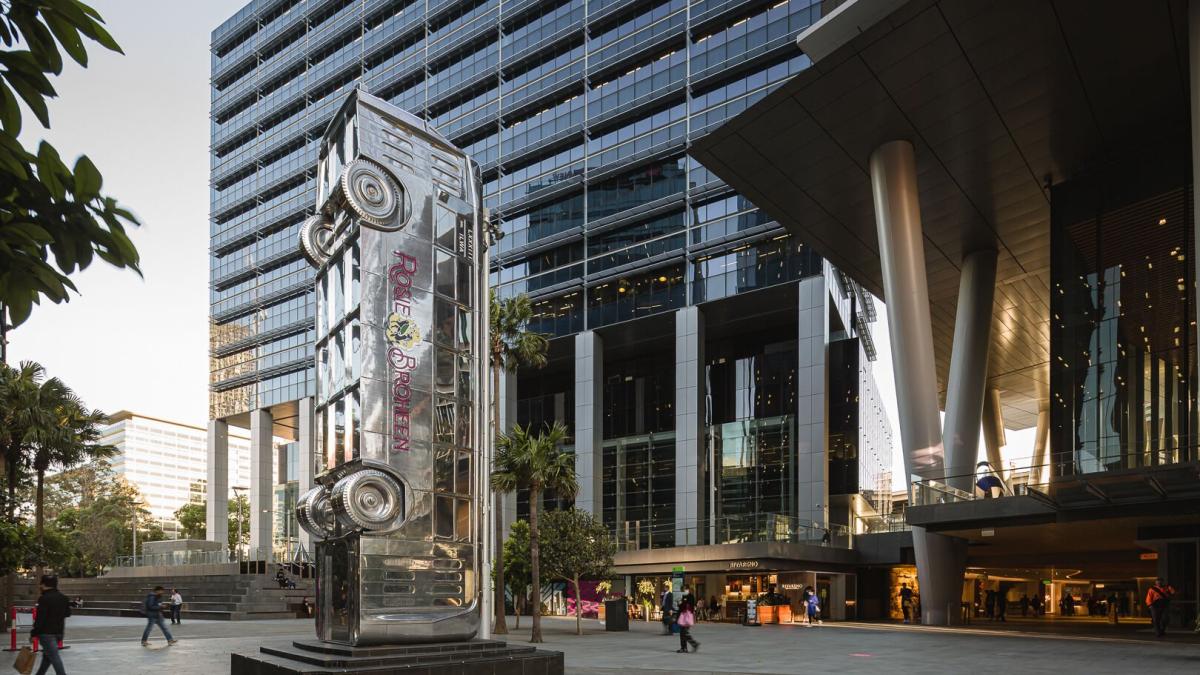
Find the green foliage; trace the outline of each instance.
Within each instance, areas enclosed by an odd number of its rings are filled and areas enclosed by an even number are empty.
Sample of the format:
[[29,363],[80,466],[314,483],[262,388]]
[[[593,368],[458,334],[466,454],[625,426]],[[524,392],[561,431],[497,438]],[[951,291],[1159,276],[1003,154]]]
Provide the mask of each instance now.
[[532,584],[532,576],[529,523],[524,520],[517,520],[511,524],[508,536],[503,545],[503,554],[505,574],[505,581],[512,589],[514,598],[525,598],[527,589]]
[[132,555],[133,525],[137,521],[139,550],[142,543],[166,538],[160,526],[150,520],[150,515],[138,490],[121,476],[116,475],[106,461],[101,460],[47,477],[45,484],[46,545],[43,557],[46,565],[67,576],[86,576],[99,574],[118,557]]
[[103,176],[85,154],[68,167],[54,147],[42,140],[35,153],[24,148],[18,139],[23,123],[19,101],[24,103],[45,129],[50,127],[47,100],[57,96],[49,76],[62,74],[63,53],[83,67],[88,62],[85,38],[117,53],[122,50],[102,26],[103,20],[95,10],[77,0],[5,0],[0,5],[0,99],[0,324],[6,314],[13,327],[23,323],[44,296],[57,304],[68,300],[70,291],[78,290],[67,276],[90,265],[95,256],[119,268],[127,267],[140,274],[138,253],[124,229],[139,222],[113,198],[102,194]]
[[30,566],[33,556],[32,546],[34,539],[32,529],[24,523],[0,521],[0,574],[5,575]]
[[174,512],[175,519],[179,524],[184,538],[203,540],[206,536],[206,503],[187,503]]
[[528,331],[528,324],[533,315],[532,306],[528,297],[523,294],[503,300],[498,300],[495,290],[491,290],[489,320],[490,318],[491,363],[494,368],[503,368],[514,372],[521,366],[540,368],[546,364],[546,352],[548,348],[548,338],[546,334]]
[[590,513],[572,508],[547,512],[542,523],[540,550],[543,564],[547,573],[566,581],[575,581],[585,578],[603,578],[611,575],[616,546],[606,527]]
[[[229,549],[234,550],[249,543],[250,535],[250,509],[247,495],[238,495],[228,502],[228,534],[227,538]],[[242,539],[237,538],[240,529]],[[239,520],[241,524],[239,529]]]
[[567,429],[562,423],[556,422],[546,430],[535,435],[530,433],[529,427],[515,425],[511,433],[501,435],[498,441],[491,481],[494,489],[503,492],[509,492],[524,488],[540,491],[551,490],[564,499],[572,499],[578,491],[578,485],[573,454],[562,450],[561,445],[567,436]]

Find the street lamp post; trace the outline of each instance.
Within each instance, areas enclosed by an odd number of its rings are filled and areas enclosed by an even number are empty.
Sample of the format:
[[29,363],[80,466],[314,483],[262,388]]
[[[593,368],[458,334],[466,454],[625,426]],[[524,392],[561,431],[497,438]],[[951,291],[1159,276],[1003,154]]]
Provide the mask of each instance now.
[[232,487],[235,494],[235,499],[237,502],[237,536],[235,543],[237,550],[237,559],[239,562],[243,559],[242,552],[242,520],[243,516],[242,509],[242,497],[241,493],[248,489],[244,487]]

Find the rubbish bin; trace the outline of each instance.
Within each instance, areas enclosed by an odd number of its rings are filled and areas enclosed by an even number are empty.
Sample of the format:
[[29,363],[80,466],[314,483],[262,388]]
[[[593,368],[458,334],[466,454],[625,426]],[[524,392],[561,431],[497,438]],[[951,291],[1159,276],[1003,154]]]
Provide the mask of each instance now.
[[623,598],[604,600],[605,612],[605,623],[606,631],[629,631],[627,599]]

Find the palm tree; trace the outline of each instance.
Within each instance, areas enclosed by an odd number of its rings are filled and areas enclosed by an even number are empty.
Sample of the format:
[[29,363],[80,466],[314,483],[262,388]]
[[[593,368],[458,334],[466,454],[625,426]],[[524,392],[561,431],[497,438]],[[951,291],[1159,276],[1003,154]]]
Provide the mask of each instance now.
[[560,447],[567,434],[567,428],[560,422],[556,422],[544,432],[532,436],[528,429],[516,424],[511,433],[500,435],[491,479],[493,488],[502,492],[509,492],[521,488],[529,489],[529,528],[531,573],[533,593],[531,643],[543,642],[540,621],[541,600],[538,540],[538,512],[544,491],[551,490],[562,498],[573,498],[578,490],[573,453],[564,452]]
[[116,452],[116,447],[99,444],[100,426],[106,423],[108,416],[99,410],[88,410],[81,399],[69,388],[55,377],[40,386],[39,407],[43,408],[53,426],[40,430],[42,436],[37,439],[33,467],[36,473],[35,528],[40,553],[35,574],[40,577],[45,553],[44,530],[44,480],[46,471],[53,466],[67,470],[87,461],[109,457]]
[[45,372],[43,366],[30,361],[24,361],[16,368],[0,363],[0,458],[6,485],[4,515],[7,522],[15,522],[17,501],[16,492],[24,477],[31,449],[39,433],[51,423],[37,403]]
[[[520,366],[543,368],[547,360],[548,338],[546,334],[527,331],[528,324],[533,315],[530,299],[523,294],[504,300],[498,300],[494,289],[490,295],[489,346],[493,380],[493,428],[497,434],[502,433],[499,408],[500,373],[502,369],[515,373]],[[506,635],[504,563],[502,554],[494,556],[495,580],[495,619],[493,633]],[[503,524],[501,503],[502,493],[497,493],[493,498],[495,537],[495,551],[503,551]]]

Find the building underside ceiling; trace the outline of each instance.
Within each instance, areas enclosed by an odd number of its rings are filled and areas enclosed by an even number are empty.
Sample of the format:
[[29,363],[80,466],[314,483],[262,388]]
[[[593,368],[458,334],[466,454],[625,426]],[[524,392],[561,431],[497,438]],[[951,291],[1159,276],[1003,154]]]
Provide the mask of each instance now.
[[1117,0],[1021,0],[986,2],[911,0],[887,18],[854,37],[692,148],[697,159],[874,293],[882,297],[882,281],[868,168],[869,154],[884,141],[906,138],[915,144],[938,376],[943,398],[951,350],[961,257],[976,248],[997,247],[999,258],[989,374],[989,385],[1000,389],[1007,427],[1031,427],[1048,397],[1050,224],[1049,184],[1061,182],[1136,145],[1188,140],[1186,3],[1181,0],[1132,6]]

